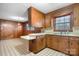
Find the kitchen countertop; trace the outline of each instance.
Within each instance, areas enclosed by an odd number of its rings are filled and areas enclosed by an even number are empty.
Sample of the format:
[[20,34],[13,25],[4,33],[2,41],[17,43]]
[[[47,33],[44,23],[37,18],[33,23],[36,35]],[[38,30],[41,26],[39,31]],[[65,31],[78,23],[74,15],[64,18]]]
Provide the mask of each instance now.
[[72,36],[79,37],[79,35],[69,34],[61,34],[63,35],[59,34],[49,33],[33,33],[25,36],[21,36],[21,38],[28,40],[32,40],[37,38],[35,37],[38,36],[43,35],[41,36],[46,35],[52,35],[65,36]]

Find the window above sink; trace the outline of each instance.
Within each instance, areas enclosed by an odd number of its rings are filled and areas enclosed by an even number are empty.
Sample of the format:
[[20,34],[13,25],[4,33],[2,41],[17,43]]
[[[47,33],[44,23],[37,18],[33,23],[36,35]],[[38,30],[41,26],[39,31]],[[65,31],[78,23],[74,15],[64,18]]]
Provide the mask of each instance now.
[[62,32],[67,31],[72,31],[72,17],[71,19],[72,15],[70,14],[66,15],[57,17],[55,17],[54,24],[54,31],[64,31]]

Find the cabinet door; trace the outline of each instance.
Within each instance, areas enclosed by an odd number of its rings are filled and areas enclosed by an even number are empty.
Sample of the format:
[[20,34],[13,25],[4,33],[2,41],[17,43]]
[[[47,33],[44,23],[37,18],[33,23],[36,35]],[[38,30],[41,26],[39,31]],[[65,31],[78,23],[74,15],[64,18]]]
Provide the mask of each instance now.
[[48,35],[46,37],[47,41],[46,39],[46,45],[48,48],[52,48],[52,36]]
[[46,44],[44,36],[38,36],[36,40],[37,40],[36,45],[37,52],[38,52],[43,49],[44,49],[46,45],[44,44]]
[[40,51],[45,48],[46,44],[45,46],[45,41],[44,36],[38,36],[35,40],[31,40],[29,43],[29,50],[35,53],[39,52]]
[[58,41],[57,36],[55,36],[49,35],[51,36],[47,36],[47,47],[58,50]]
[[52,36],[52,41],[51,39],[52,43],[50,44],[52,44],[52,48],[58,50],[58,40],[57,36]]
[[70,54],[73,55],[79,55],[79,38],[75,37],[71,37],[70,40]]
[[32,40],[30,40],[29,43],[29,50],[32,52],[36,52],[37,48],[36,50],[36,39]]
[[1,19],[0,21],[0,41],[1,39]]
[[74,27],[75,27],[79,26],[79,4],[76,4],[74,7],[73,13],[74,17]]
[[68,37],[60,36],[58,38],[58,50],[60,51],[68,54],[68,49],[69,51],[68,46]]

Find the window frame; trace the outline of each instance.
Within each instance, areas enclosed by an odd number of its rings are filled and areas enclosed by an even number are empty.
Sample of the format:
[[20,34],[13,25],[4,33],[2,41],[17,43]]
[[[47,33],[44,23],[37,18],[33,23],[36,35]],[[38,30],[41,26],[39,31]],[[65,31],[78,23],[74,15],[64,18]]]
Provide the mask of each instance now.
[[[54,17],[53,24],[54,28],[54,32],[55,31],[67,32],[67,31],[72,32],[73,31],[73,27],[72,29],[74,22],[73,24],[73,19],[72,15],[73,17],[72,13],[69,13],[69,14],[61,15],[63,16],[58,16]],[[70,15],[70,29],[68,30],[57,30],[56,27],[56,18],[68,16],[69,15]],[[61,22],[60,24],[62,24]],[[69,22],[68,21],[68,23],[69,23]]]

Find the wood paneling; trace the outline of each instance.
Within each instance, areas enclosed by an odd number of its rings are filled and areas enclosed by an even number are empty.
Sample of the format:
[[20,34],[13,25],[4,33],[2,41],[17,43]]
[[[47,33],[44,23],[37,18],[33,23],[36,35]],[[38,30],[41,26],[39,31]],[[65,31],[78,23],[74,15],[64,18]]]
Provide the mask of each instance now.
[[32,7],[31,6],[28,10],[29,13],[27,14],[30,16],[28,16],[30,24],[35,27],[44,27],[44,21],[45,15],[43,13]]
[[1,39],[6,39],[17,38],[21,36],[22,34],[22,32],[23,28],[21,23],[12,21],[6,20],[1,20],[0,18],[1,22],[1,32],[0,30],[1,35]]
[[[56,10],[51,12],[47,14],[46,15],[45,21],[46,20],[47,21],[48,20],[48,22],[46,22],[46,25],[45,23],[46,27],[52,27],[54,30],[54,23],[53,23],[55,19],[55,17],[57,17],[65,15],[72,13],[72,18],[71,19],[75,21],[73,21],[74,23],[74,27],[79,26],[79,3],[75,3],[75,4],[70,5]],[[50,22],[51,20],[51,24]]]

